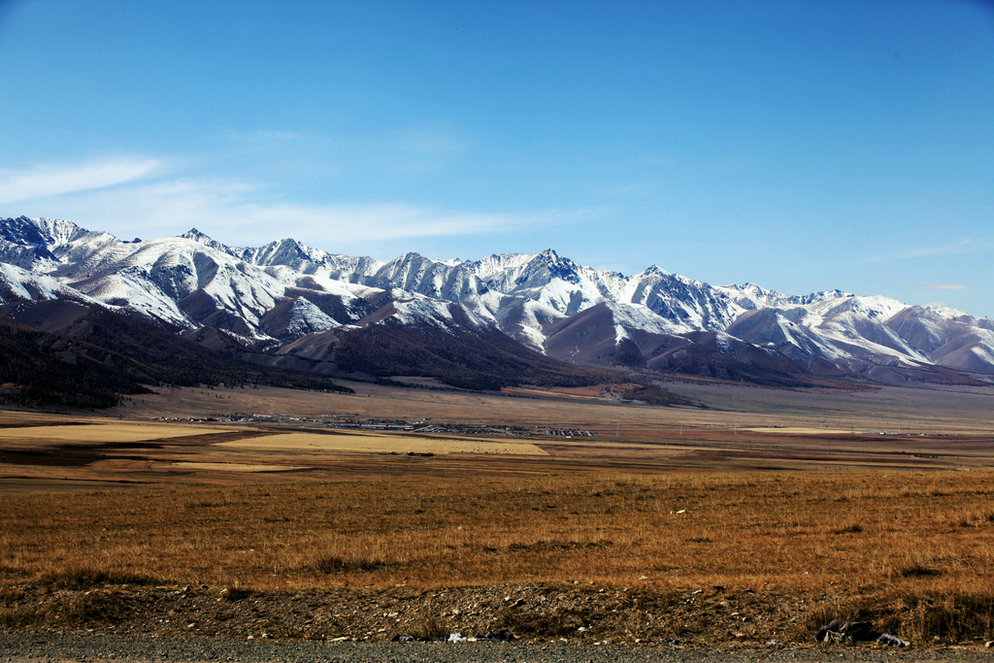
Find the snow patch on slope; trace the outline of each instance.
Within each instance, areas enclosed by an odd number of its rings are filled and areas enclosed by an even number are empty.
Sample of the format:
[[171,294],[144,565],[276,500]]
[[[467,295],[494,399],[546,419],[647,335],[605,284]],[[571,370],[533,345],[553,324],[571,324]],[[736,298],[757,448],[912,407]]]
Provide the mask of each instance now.
[[331,329],[341,326],[339,322],[324,313],[315,305],[304,297],[299,297],[294,302],[289,313],[290,319],[287,327],[287,331],[291,338],[297,338],[311,332],[320,330]]
[[83,301],[94,302],[90,298],[75,290],[66,286],[55,278],[30,272],[14,265],[0,262],[0,302],[10,299],[41,300],[50,300],[66,298],[76,299]]

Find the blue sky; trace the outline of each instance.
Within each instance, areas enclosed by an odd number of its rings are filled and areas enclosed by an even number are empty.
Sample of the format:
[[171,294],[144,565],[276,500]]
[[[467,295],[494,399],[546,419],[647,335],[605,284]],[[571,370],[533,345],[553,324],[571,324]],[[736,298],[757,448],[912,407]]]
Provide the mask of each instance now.
[[233,1],[164,2],[0,0],[0,216],[53,216],[127,239],[176,235],[194,227],[230,245],[250,246],[289,236],[323,250],[391,259],[409,250],[440,259],[554,249],[584,265],[634,274],[652,265],[714,284],[750,282],[794,295],[829,289],[890,296],[911,304],[942,304],[994,318],[994,5],[988,2],[888,0],[681,2],[404,1],[324,2]]

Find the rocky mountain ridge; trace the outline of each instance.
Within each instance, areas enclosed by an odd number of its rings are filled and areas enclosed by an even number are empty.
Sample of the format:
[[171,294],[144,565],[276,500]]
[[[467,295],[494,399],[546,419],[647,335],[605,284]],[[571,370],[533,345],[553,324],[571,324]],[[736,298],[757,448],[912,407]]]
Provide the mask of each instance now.
[[338,354],[344,339],[377,331],[411,350],[412,339],[506,336],[550,359],[587,367],[611,367],[739,380],[750,375],[805,375],[896,383],[909,380],[948,380],[951,370],[986,379],[994,375],[994,321],[948,309],[909,306],[882,296],[860,296],[833,289],[801,296],[783,294],[754,285],[713,286],[651,266],[633,276],[585,267],[549,249],[538,254],[497,254],[475,261],[438,261],[411,252],[390,261],[324,252],[288,238],[254,248],[229,247],[195,229],[178,237],[123,242],[108,233],[88,231],[68,221],[24,218],[0,219],[0,301],[64,299],[96,305],[181,330],[185,335],[257,354],[256,360],[331,372],[344,358]]

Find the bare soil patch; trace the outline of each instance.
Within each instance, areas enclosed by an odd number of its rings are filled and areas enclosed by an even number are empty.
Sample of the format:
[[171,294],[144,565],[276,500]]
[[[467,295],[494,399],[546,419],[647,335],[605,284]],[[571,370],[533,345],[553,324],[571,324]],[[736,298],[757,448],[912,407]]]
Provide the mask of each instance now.
[[81,587],[30,588],[20,592],[18,602],[21,626],[39,626],[55,613],[73,625],[115,634],[181,638],[388,641],[404,635],[422,639],[446,639],[453,633],[481,639],[511,633],[516,640],[580,644],[676,644],[693,647],[722,648],[746,645],[759,646],[772,640],[807,643],[813,634],[805,614],[808,598],[791,592],[741,590],[711,587],[674,591],[655,591],[644,588],[600,587],[589,584],[547,584],[525,583],[437,589],[412,588],[316,590],[306,592],[256,591],[236,587],[162,586],[88,583]]

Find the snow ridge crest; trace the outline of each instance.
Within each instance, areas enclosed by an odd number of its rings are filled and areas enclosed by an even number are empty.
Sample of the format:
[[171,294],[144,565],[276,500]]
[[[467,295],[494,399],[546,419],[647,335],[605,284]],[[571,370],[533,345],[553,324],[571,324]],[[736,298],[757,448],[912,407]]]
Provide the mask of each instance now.
[[880,374],[887,366],[910,370],[933,365],[994,375],[994,322],[949,309],[912,307],[883,296],[859,296],[833,289],[802,295],[785,294],[753,284],[714,286],[651,266],[632,276],[582,266],[550,249],[535,254],[496,254],[474,261],[431,259],[412,252],[385,263],[368,257],[329,253],[287,238],[252,248],[232,248],[193,228],[178,237],[124,243],[108,233],[88,231],[66,220],[19,217],[0,220],[0,299],[75,298],[191,329],[211,325],[274,348],[308,334],[392,321],[406,325],[436,324],[446,328],[498,329],[525,345],[556,358],[596,365],[609,363],[613,348],[638,346],[645,362],[662,364],[669,347],[708,338],[713,351],[745,357],[743,347],[753,347],[816,367],[826,363],[849,375]]

